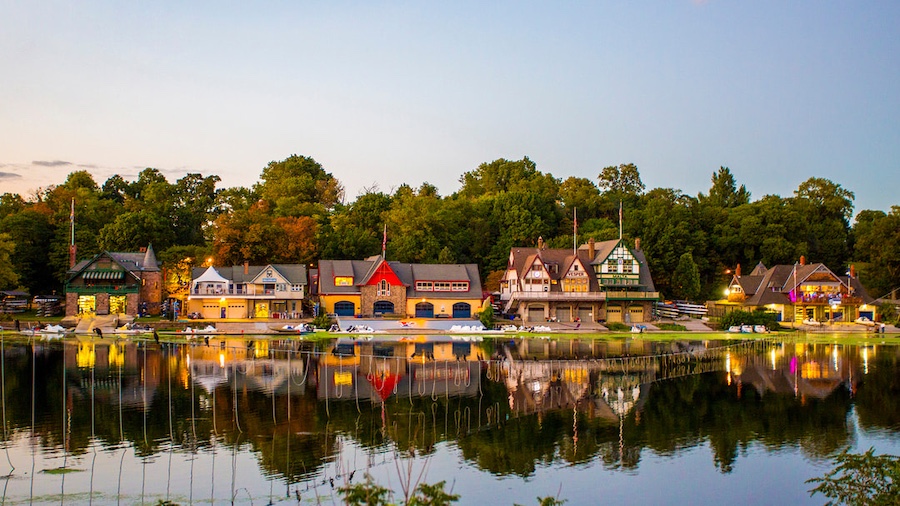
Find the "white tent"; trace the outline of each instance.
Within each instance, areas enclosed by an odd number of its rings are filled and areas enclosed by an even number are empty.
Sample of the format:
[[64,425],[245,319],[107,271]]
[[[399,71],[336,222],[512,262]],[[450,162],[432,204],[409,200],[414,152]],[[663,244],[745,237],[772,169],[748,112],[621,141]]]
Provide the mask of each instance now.
[[204,284],[228,285],[229,281],[218,273],[213,266],[210,266],[202,275],[192,281],[193,292]]

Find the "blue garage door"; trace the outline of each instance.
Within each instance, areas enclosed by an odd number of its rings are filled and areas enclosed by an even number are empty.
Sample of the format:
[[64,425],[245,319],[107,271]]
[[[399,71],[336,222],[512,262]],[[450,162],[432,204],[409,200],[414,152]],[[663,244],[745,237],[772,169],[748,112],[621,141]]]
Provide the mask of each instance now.
[[373,310],[376,316],[387,314],[394,314],[394,304],[389,301],[376,301],[373,306]]
[[461,302],[453,304],[452,309],[452,318],[471,318],[471,304]]
[[425,302],[421,302],[416,304],[415,309],[415,316],[418,318],[434,318],[434,308],[433,304]]
[[335,314],[339,316],[348,316],[350,317],[355,316],[355,306],[353,302],[345,301],[335,302],[334,310]]

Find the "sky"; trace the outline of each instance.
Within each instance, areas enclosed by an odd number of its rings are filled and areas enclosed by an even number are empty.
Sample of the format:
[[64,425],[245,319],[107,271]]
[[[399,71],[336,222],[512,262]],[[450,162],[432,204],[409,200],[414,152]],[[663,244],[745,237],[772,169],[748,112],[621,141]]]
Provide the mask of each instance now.
[[674,188],[692,196],[710,189],[712,174],[725,165],[756,200],[770,194],[788,197],[809,177],[827,178],[855,194],[855,211],[900,206],[900,2],[675,0],[636,2],[540,2],[518,1],[391,2],[309,1],[261,2],[69,2],[0,0],[0,191],[32,195],[35,189],[61,183],[74,170],[89,170],[100,185],[114,173],[132,181],[146,166],[159,169],[171,183],[188,173],[221,176],[220,188],[254,185],[266,164],[296,154],[312,157],[344,184],[348,203],[367,190],[391,192],[402,184],[432,183],[443,196],[458,191],[462,174],[492,160],[531,158],[540,170],[563,180],[572,176],[594,180],[605,166],[635,163],[647,188]]

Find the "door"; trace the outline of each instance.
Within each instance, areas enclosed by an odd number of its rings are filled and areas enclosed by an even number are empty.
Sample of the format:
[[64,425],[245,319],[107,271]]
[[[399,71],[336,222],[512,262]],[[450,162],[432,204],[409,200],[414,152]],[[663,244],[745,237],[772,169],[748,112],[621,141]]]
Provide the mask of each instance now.
[[452,309],[452,318],[471,318],[471,308],[470,304],[460,302],[453,304]]
[[623,320],[622,310],[621,306],[607,306],[607,322],[613,323],[614,322],[622,322]]
[[337,316],[351,317],[355,316],[355,303],[348,301],[340,301],[335,303],[334,307],[334,311]]
[[415,316],[418,318],[434,318],[434,305],[430,303],[426,302],[421,302],[416,304],[415,309]]

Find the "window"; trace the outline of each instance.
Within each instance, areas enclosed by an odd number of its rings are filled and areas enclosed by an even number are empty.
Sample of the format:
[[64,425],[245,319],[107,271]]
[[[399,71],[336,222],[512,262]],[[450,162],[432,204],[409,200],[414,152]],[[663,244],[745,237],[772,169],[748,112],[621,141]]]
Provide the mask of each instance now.
[[449,282],[434,282],[434,291],[451,291],[451,283]]
[[382,296],[390,296],[390,290],[391,286],[386,280],[382,279],[378,285],[377,291],[377,295]]
[[416,290],[419,291],[433,291],[433,283],[428,281],[417,281],[416,284]]
[[302,292],[303,290],[303,286],[300,284],[292,284],[291,287],[291,291],[294,292]]
[[278,283],[280,284],[276,284],[276,291],[282,292],[286,291],[287,287],[287,285],[283,283]]
[[452,291],[459,292],[464,292],[469,290],[469,283],[467,282],[453,282],[451,286],[452,286]]
[[334,279],[334,286],[353,286],[353,278],[348,276],[336,276]]

